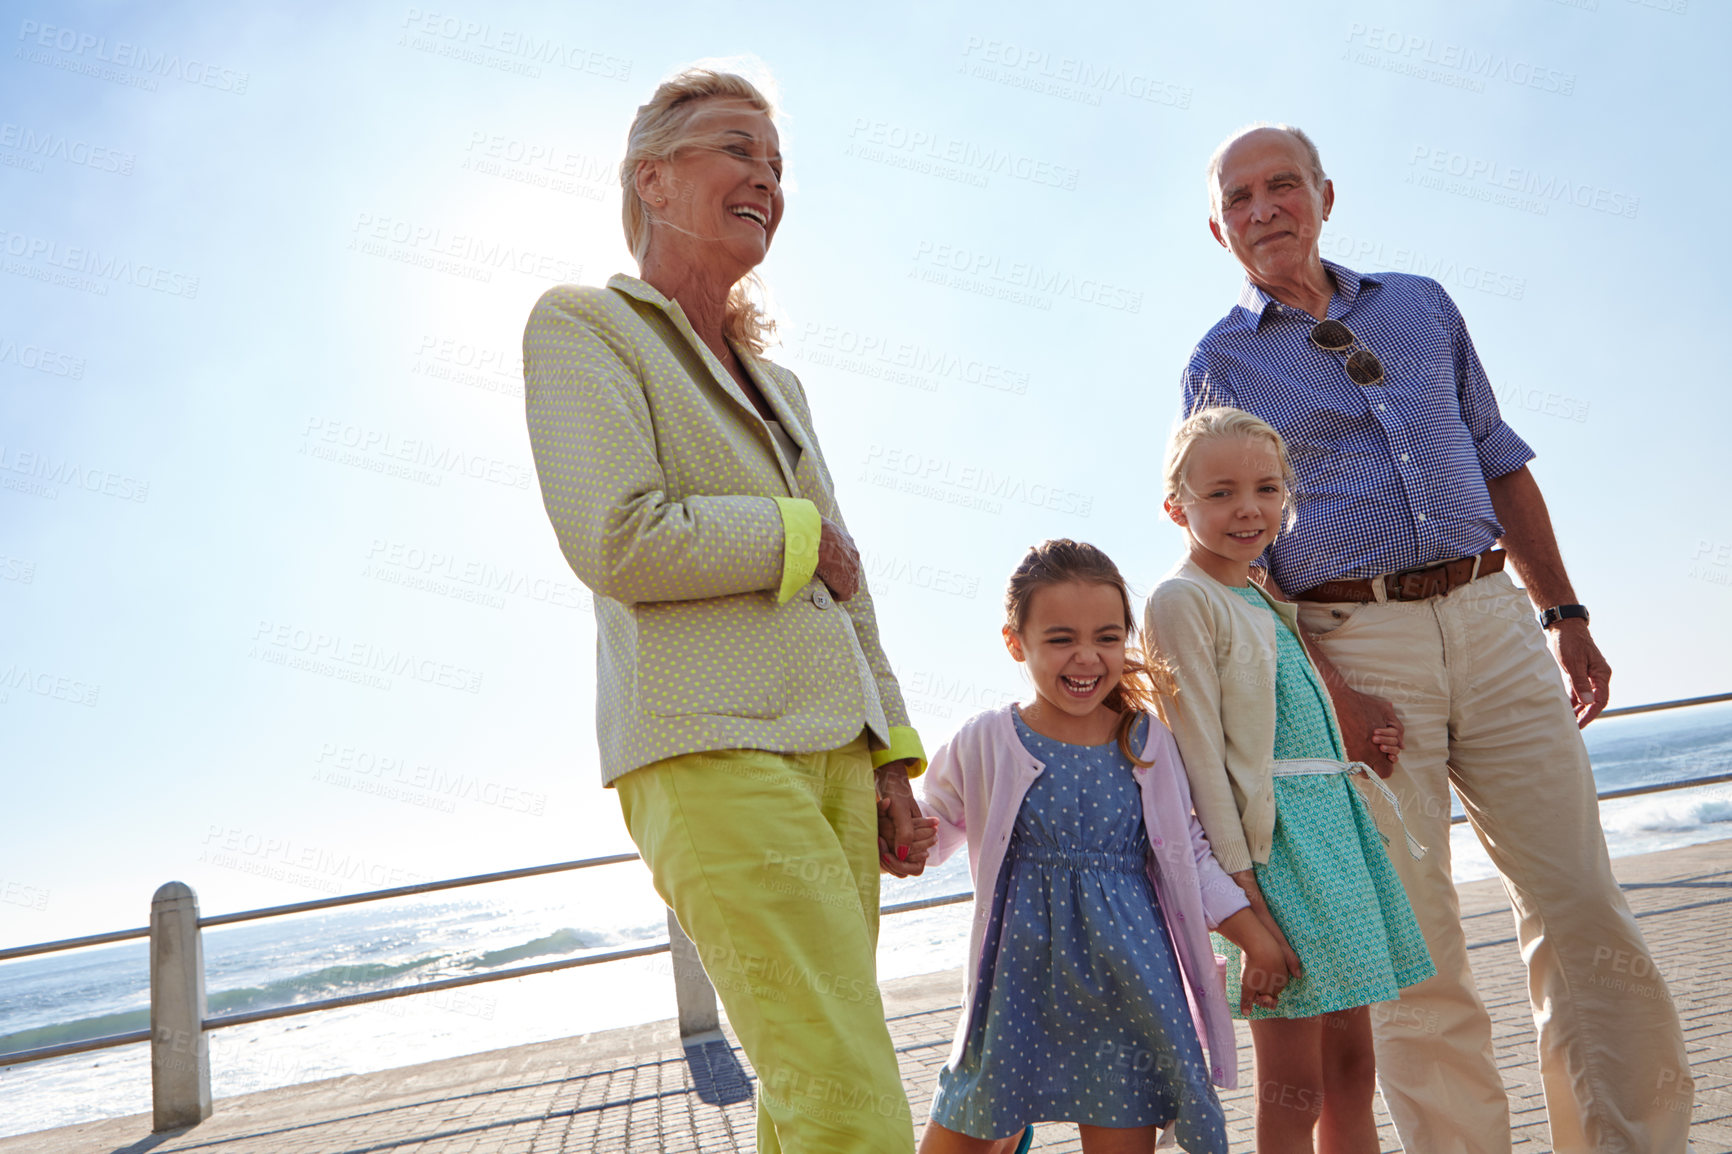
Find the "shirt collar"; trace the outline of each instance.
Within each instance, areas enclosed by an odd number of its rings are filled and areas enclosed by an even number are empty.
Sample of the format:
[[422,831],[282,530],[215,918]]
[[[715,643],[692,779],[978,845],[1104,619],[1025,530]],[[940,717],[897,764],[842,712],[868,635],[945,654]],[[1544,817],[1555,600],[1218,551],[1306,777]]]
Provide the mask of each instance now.
[[[1382,283],[1378,277],[1368,274],[1363,274],[1331,261],[1323,260],[1322,264],[1334,277],[1336,288],[1328,313],[1337,316],[1350,311],[1363,287]],[[1280,304],[1277,300],[1259,287],[1247,276],[1241,288],[1236,306],[1249,314],[1249,327],[1254,329],[1260,325],[1270,305]]]
[[643,280],[620,272],[610,277],[607,287],[667,311],[672,302],[659,291]]

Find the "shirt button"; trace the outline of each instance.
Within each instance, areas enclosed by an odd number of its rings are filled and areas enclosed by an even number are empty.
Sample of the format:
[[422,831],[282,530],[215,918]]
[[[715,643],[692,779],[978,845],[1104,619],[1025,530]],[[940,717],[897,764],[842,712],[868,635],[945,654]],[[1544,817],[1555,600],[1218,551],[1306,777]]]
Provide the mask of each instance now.
[[1156,847],[1160,847],[1164,845],[1164,838],[1157,836],[1152,839],[1153,843]]
[[1381,402],[1378,406],[1379,411],[1383,411],[1387,409],[1387,404]]
[[1426,519],[1426,514],[1420,513],[1416,515],[1418,522],[1424,522]]
[[1400,460],[1404,463],[1410,462],[1410,457],[1408,453],[1404,453],[1400,455]]
[[822,610],[830,608],[831,600],[829,595],[825,589],[819,589],[814,594],[812,599],[817,608]]

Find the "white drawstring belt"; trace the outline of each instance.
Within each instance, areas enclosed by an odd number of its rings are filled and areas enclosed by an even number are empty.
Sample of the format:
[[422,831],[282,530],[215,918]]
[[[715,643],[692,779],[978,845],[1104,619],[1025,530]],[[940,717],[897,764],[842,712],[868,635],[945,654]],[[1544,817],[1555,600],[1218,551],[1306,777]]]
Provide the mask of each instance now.
[[[1390,805],[1403,831],[1410,856],[1416,860],[1421,859],[1427,851],[1407,828],[1398,800],[1393,790],[1363,762],[1344,762],[1329,758],[1304,758],[1300,759],[1276,759],[1273,764],[1273,776],[1287,776],[1341,773],[1362,776],[1371,783]],[[1387,846],[1389,839],[1379,829],[1379,835]]]

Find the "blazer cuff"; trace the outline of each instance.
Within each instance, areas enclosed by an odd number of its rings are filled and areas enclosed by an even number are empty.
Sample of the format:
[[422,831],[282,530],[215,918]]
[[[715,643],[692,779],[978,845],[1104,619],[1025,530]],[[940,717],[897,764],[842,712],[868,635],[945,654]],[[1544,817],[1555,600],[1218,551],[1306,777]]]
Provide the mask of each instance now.
[[778,604],[785,604],[812,579],[818,562],[821,531],[821,517],[814,503],[806,499],[773,497],[779,509],[784,531],[784,555],[781,581],[778,592]]
[[922,744],[915,729],[907,726],[891,726],[889,732],[889,744],[887,748],[872,751],[873,766],[877,768],[894,761],[908,759],[914,762],[908,773],[910,779],[918,776],[925,771],[927,763]]

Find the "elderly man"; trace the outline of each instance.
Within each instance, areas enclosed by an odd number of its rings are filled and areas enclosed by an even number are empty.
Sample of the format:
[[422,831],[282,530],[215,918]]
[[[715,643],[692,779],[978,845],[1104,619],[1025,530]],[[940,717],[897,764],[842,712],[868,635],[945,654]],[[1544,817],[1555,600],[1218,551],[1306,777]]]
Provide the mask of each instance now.
[[[1257,413],[1287,437],[1298,482],[1296,527],[1279,537],[1268,557],[1271,582],[1297,602],[1354,754],[1391,779],[1410,827],[1431,850],[1422,860],[1392,854],[1433,955],[1438,974],[1374,1013],[1380,1086],[1407,1150],[1437,1152],[1509,1150],[1509,1105],[1492,1049],[1489,1017],[1474,988],[1449,865],[1450,784],[1507,886],[1528,971],[1544,1091],[1556,1151],[1684,1151],[1693,1090],[1677,1015],[1610,869],[1588,758],[1578,731],[1606,705],[1611,671],[1589,634],[1589,619],[1565,573],[1542,496],[1526,465],[1535,454],[1504,421],[1458,309],[1436,281],[1404,274],[1362,274],[1320,259],[1319,238],[1334,198],[1314,144],[1296,127],[1249,128],[1221,144],[1208,165],[1212,233],[1247,272],[1236,306],[1197,344],[1183,377],[1187,409],[1222,403]],[[1368,742],[1370,729],[1394,715],[1405,728],[1406,747],[1393,764]]]

